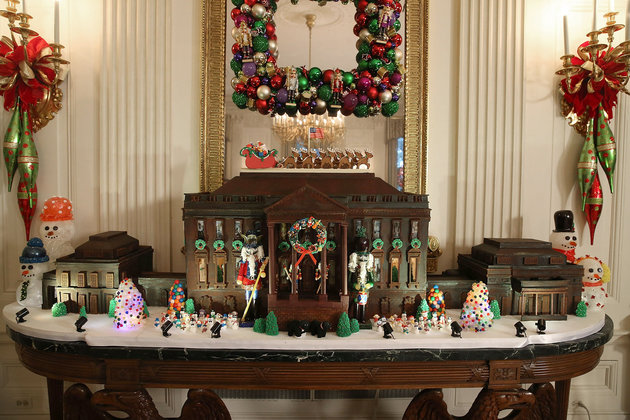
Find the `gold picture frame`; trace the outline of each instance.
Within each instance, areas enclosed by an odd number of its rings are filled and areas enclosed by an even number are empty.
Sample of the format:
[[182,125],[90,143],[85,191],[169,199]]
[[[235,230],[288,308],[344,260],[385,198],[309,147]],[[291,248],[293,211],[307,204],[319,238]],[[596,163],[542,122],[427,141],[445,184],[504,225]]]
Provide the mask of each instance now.
[[[225,170],[225,83],[226,3],[230,0],[201,0],[202,4],[201,65],[201,111],[200,134],[200,191],[212,191],[222,186]],[[427,157],[428,47],[428,10],[429,0],[405,0],[405,95],[404,136],[405,140],[404,161],[404,191],[426,194]]]

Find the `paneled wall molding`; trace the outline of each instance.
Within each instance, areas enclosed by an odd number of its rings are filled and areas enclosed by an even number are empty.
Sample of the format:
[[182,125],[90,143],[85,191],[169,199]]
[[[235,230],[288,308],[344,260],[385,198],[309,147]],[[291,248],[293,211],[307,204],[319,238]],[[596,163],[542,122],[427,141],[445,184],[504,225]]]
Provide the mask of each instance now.
[[100,120],[99,178],[98,182],[100,205],[99,230],[126,230],[144,244],[152,245],[156,251],[154,259],[157,270],[169,270],[171,263],[170,200],[174,198],[171,193],[170,161],[171,145],[170,127],[171,39],[172,23],[170,17],[171,1],[135,0],[103,0],[103,47],[100,86],[101,103]]
[[466,252],[485,237],[515,237],[521,235],[521,197],[522,167],[521,162],[523,137],[522,132],[523,91],[524,0],[505,1],[475,0],[471,1],[460,1],[459,76],[458,114],[457,118],[458,134],[457,149],[455,245],[457,252]]

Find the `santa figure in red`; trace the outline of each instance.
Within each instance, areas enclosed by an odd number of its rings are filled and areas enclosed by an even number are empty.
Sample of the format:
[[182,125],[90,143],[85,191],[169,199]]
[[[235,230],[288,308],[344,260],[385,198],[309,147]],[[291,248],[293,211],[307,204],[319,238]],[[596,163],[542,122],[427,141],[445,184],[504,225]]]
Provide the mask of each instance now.
[[575,249],[577,245],[577,238],[574,227],[573,218],[573,214],[571,210],[561,210],[554,213],[555,230],[550,234],[550,240],[553,249],[566,255],[568,263],[575,263]]
[[[253,231],[248,231],[246,236],[242,236],[244,244],[241,251],[241,263],[237,278],[237,282],[246,292],[246,303],[252,299],[253,311],[253,316],[256,316],[257,308],[256,301],[257,303],[258,291],[262,286],[260,281],[256,284],[262,263],[265,256],[261,241],[262,238],[258,236]],[[265,272],[259,274],[261,278],[265,278]]]

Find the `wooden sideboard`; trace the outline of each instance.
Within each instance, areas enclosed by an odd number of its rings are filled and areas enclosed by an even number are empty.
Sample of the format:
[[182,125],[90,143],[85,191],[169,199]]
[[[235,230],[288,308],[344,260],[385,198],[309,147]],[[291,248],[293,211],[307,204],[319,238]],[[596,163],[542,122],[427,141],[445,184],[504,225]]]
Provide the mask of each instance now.
[[[29,336],[7,328],[22,363],[30,370],[47,378],[51,419],[113,419],[107,411],[124,411],[133,419],[162,419],[145,388],[189,388],[188,398],[183,407],[180,419],[231,419],[224,402],[210,389],[417,389],[422,389],[409,404],[402,419],[451,419],[439,388],[483,387],[465,419],[495,419],[501,410],[513,409],[512,419],[566,419],[571,378],[587,373],[598,364],[605,343],[612,337],[613,323],[608,316],[601,331],[580,339],[554,344],[537,344],[515,349],[433,349],[306,351],[223,350],[174,348],[92,347],[83,342],[52,341]],[[105,384],[105,389],[92,394],[84,384]],[[77,382],[64,392],[64,381]],[[528,390],[523,389],[521,384],[533,384]]]

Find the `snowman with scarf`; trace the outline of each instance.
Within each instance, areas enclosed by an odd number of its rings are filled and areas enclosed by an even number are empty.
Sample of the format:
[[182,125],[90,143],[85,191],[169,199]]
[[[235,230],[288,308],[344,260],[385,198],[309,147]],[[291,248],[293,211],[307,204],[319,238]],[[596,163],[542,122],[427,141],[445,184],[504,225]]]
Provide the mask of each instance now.
[[577,237],[575,232],[573,219],[575,219],[571,210],[561,210],[554,213],[555,230],[550,234],[550,240],[553,249],[566,255],[568,263],[575,263],[575,249],[577,245]]
[[49,268],[49,258],[43,246],[42,240],[36,237],[30,239],[19,258],[22,280],[16,290],[16,300],[20,305],[28,307],[41,307],[42,303],[42,285],[43,275]]
[[590,310],[599,310],[603,308],[608,297],[604,284],[610,281],[610,268],[598,258],[593,256],[586,255],[577,259],[575,263],[584,266],[584,274],[582,280],[582,299]]

